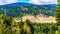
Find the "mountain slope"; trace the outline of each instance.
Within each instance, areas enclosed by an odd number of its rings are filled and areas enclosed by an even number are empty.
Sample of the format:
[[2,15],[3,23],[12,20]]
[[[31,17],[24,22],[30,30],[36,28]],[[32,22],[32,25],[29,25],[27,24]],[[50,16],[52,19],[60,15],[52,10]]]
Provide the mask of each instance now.
[[44,14],[50,16],[54,16],[55,10],[56,12],[56,6],[58,6],[54,4],[44,5],[36,5],[28,3],[13,3],[13,4],[1,5],[0,6],[0,13],[13,17],[22,16],[26,14],[37,15],[41,13],[42,14]]

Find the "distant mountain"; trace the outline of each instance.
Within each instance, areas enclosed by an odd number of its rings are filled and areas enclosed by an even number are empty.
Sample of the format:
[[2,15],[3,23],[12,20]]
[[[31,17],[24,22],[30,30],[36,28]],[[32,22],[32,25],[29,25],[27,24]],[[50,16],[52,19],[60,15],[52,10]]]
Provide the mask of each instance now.
[[34,6],[34,4],[27,3],[21,2],[17,2],[19,3],[15,3],[3,5],[0,6]]
[[[15,3],[3,5],[4,6],[9,6],[7,5],[12,6],[35,6],[33,5],[38,6],[40,6],[35,4],[30,3],[18,2],[19,3]],[[56,6],[56,4],[46,4],[49,6]]]
[[49,16],[54,16],[55,10],[56,12],[56,6],[58,5],[54,4],[44,5],[38,5],[27,3],[11,3],[13,4],[1,5],[0,6],[0,14],[3,13],[1,14],[6,14],[6,15],[14,17],[19,16],[21,16],[25,14],[37,15],[41,13]]

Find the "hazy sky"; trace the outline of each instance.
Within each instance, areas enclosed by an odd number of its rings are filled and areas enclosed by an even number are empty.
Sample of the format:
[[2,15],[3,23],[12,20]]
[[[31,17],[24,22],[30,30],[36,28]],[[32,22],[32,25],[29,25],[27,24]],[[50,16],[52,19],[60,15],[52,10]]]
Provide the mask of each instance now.
[[57,4],[57,0],[0,0],[0,5],[11,4],[11,3],[22,2],[31,3],[39,5],[50,4]]

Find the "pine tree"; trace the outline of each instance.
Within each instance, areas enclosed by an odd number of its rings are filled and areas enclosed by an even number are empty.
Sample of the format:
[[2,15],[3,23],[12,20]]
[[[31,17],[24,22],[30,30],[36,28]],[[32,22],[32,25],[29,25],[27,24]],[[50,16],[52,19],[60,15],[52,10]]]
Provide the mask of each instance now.
[[60,23],[60,3],[59,5],[60,0],[58,0],[58,6],[56,12],[56,18],[57,24],[59,27]]

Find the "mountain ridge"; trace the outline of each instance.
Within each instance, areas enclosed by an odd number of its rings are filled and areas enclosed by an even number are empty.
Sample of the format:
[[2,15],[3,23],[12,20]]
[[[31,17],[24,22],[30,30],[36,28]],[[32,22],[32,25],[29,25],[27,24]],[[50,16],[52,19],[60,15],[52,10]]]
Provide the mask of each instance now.
[[[30,3],[18,2],[16,3],[8,4],[4,5],[0,5],[1,6],[40,6],[35,4]],[[54,6],[58,4],[56,4],[46,4],[49,6]],[[41,4],[41,6],[42,6],[42,5]]]

